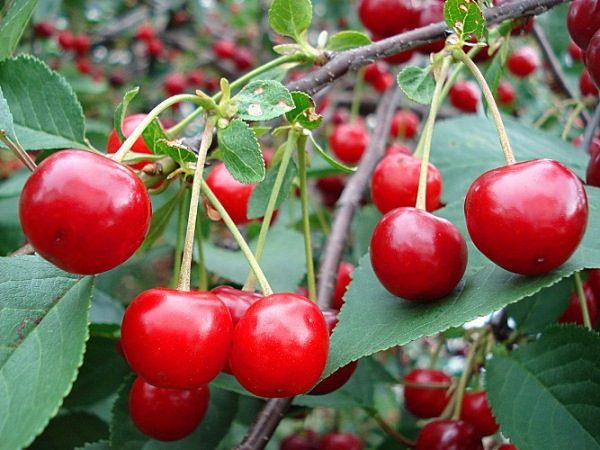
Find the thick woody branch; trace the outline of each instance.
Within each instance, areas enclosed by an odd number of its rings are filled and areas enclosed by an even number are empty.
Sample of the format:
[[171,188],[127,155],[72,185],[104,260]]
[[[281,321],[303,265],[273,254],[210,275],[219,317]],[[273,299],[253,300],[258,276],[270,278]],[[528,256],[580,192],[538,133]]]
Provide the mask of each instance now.
[[262,450],[267,444],[291,403],[294,397],[286,398],[272,399],[267,402],[257,417],[257,419],[240,445],[236,450]]

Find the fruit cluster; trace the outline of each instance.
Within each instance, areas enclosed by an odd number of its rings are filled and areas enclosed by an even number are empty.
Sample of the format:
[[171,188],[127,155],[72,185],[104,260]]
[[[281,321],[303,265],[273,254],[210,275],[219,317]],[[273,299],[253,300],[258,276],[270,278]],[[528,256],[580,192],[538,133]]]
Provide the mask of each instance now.
[[[582,58],[587,70],[584,72],[586,79],[582,77],[580,84],[584,93],[593,95],[597,95],[597,89],[600,84],[600,4],[594,0],[575,0],[570,4],[567,19],[567,28],[575,46],[579,47],[579,52],[575,49],[571,50],[577,57],[581,51]],[[590,79],[595,85],[596,90],[589,84]]]

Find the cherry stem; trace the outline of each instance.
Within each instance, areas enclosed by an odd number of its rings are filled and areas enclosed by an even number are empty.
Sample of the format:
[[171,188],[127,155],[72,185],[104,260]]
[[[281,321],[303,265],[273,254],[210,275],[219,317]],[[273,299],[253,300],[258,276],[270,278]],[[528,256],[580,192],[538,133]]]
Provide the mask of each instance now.
[[191,193],[190,206],[184,243],[180,274],[177,289],[184,291],[190,291],[192,261],[195,231],[203,173],[207,153],[212,142],[213,132],[216,122],[216,116],[208,116],[206,120],[205,127],[202,136],[194,176]]
[[[287,169],[296,144],[294,133],[290,130],[285,148],[268,202],[266,210],[262,220],[256,247],[254,252],[254,256],[257,262],[260,262],[264,249],[268,232],[270,227],[275,208]],[[255,281],[254,271],[251,270],[242,289],[246,291],[254,291]]]
[[175,288],[177,286],[181,268],[183,250],[185,231],[185,218],[189,204],[190,191],[187,188],[184,180],[182,185],[183,193],[183,198],[179,205],[177,221],[177,232],[175,245],[173,279],[172,277],[171,287]]
[[452,383],[436,382],[428,382],[430,383],[422,382],[413,382],[405,380],[402,380],[398,383],[404,386],[409,387],[423,389],[434,389],[445,390],[449,389],[452,385]]
[[581,277],[579,272],[574,273],[574,283],[582,314],[583,322],[586,327],[590,330],[592,330],[592,327],[588,309],[587,304],[586,298]]
[[432,136],[438,109],[441,101],[441,91],[450,66],[450,56],[444,56],[441,67],[438,72],[434,69],[434,76],[436,79],[436,83],[428,117],[424,128],[422,132],[422,139],[423,145],[418,187],[416,204],[416,208],[426,211],[426,196],[428,168],[431,145]]
[[12,141],[8,136],[6,130],[0,130],[0,140],[6,145],[8,149],[12,151],[19,160],[32,172],[36,169],[37,165],[29,155],[19,144]]
[[190,102],[197,103],[202,100],[197,95],[189,94],[180,94],[168,98],[164,100],[152,109],[140,123],[135,128],[132,132],[122,144],[117,152],[113,155],[113,159],[118,162],[121,162],[139,137],[140,137],[145,129],[149,126],[152,121],[160,115],[160,113],[177,103],[184,102]]
[[272,294],[273,292],[261,268],[252,251],[238,229],[228,213],[218,199],[203,179],[202,182],[201,191],[207,198],[213,207],[219,214],[225,224],[236,241],[252,270],[261,288],[262,293],[266,296]]
[[561,134],[561,139],[566,141],[575,121],[579,116],[581,112],[585,107],[585,102],[578,102],[575,106],[573,110],[569,115],[566,123],[562,133]]
[[445,336],[441,333],[440,332],[438,340],[434,349],[431,356],[430,363],[430,368],[434,368],[437,362],[440,353],[446,341],[446,340]]
[[382,430],[398,443],[411,448],[415,446],[416,442],[411,440],[403,435],[391,426],[382,418],[378,412],[373,412],[375,413],[371,414],[373,418]]
[[357,71],[352,100],[350,114],[350,121],[353,122],[358,118],[359,112],[362,96],[364,88],[364,67]]
[[[310,215],[308,197],[307,175],[306,162],[307,155],[305,149],[307,136],[303,134],[298,137],[298,162],[300,184],[302,219],[302,225],[304,240],[305,254],[307,273],[307,283],[309,299],[315,303],[317,299],[315,273],[311,239],[310,220]],[[290,133],[297,134],[291,130]]]
[[483,75],[477,66],[461,48],[456,48],[453,54],[456,58],[467,66],[480,86],[497,129],[501,147],[506,161],[508,165],[513,164],[516,162],[501,115],[493,95]]
[[[301,62],[307,59],[305,54],[294,54],[292,55],[285,55],[277,58],[245,74],[231,83],[229,86],[232,91],[259,75],[284,64],[296,62]],[[200,115],[202,114],[204,108],[200,107],[193,111],[178,123],[167,130],[167,135],[171,138],[175,138]],[[217,103],[222,98],[222,92],[220,91],[210,98]]]

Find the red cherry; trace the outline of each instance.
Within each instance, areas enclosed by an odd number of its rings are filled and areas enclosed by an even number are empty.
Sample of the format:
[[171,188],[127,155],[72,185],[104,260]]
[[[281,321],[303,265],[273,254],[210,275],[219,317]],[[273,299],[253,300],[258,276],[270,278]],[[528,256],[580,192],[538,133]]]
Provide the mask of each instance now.
[[94,70],[93,66],[91,62],[88,58],[77,57],[75,60],[75,65],[79,73],[86,75],[90,75],[93,74]]
[[279,450],[319,450],[319,434],[312,430],[302,430],[286,437],[280,442]]
[[148,42],[156,38],[155,33],[153,26],[150,24],[143,24],[138,27],[138,28],[135,35],[136,38],[142,41]]
[[394,143],[392,144],[386,148],[385,152],[385,156],[387,156],[395,154],[412,155],[412,149],[406,145],[398,143]]
[[478,87],[474,82],[466,80],[467,81],[457,81],[451,88],[449,92],[450,103],[456,108],[464,112],[471,113],[477,112],[477,107],[480,101],[481,94]]
[[198,88],[201,87],[204,81],[204,76],[203,72],[199,69],[198,69],[190,71],[187,75],[187,84],[190,86]]
[[[416,203],[421,161],[413,156],[401,154],[393,154],[383,158],[376,166],[371,179],[371,195],[377,209],[384,214],[398,207],[414,206]],[[426,199],[426,211],[433,211],[441,207],[442,178],[437,168],[432,163],[428,164]]]
[[592,269],[588,270],[588,276],[587,283],[588,283],[597,299],[600,298],[600,269]]
[[499,426],[496,422],[488,402],[486,392],[484,391],[480,391],[476,392],[464,392],[460,419],[471,424],[481,436],[487,436],[495,434],[498,430]]
[[496,450],[518,450],[517,447],[512,444],[503,444]]
[[388,90],[394,83],[394,77],[389,73],[385,73],[380,77],[370,84],[376,92],[382,93]]
[[360,0],[358,4],[358,15],[361,22],[368,30],[375,34],[386,36],[397,34],[407,29],[412,29],[418,26],[419,20],[419,9],[415,7],[409,0]]
[[343,162],[349,164],[356,164],[360,159],[369,142],[369,135],[367,130],[362,122],[356,121],[355,122],[342,124],[335,127],[330,135],[328,140],[331,150],[338,159]]
[[[437,389],[422,387],[418,387],[406,384],[404,388],[404,396],[406,409],[417,417],[424,418],[437,417],[443,412],[450,399],[447,389]],[[414,369],[405,376],[404,381],[413,384],[446,384],[450,385],[452,381],[451,377],[442,371],[430,369]]]
[[[124,118],[122,126],[122,131],[125,137],[127,138],[147,115],[145,114],[135,114]],[[113,128],[109,136],[107,144],[107,152],[111,154],[116,152],[120,147],[122,143],[117,133],[116,129]],[[133,152],[147,154],[153,154],[152,150],[147,146],[141,135],[134,143],[131,149]],[[150,161],[142,161],[131,165],[132,168],[137,169],[141,169]]]
[[205,181],[236,224],[241,225],[249,222],[250,220],[247,216],[247,207],[251,194],[255,187],[255,184],[243,184],[234,179],[223,163],[219,163],[212,168]]
[[427,424],[420,432],[416,443],[415,450],[483,450],[481,439],[473,426],[465,422],[458,420],[435,420]]
[[64,50],[69,50],[73,49],[73,45],[74,37],[72,33],[68,30],[65,30],[58,33],[57,38],[58,45]]
[[600,187],[600,151],[597,150],[600,148],[600,139],[594,139],[595,144],[591,147],[596,150],[591,152],[590,160],[589,160],[586,172],[586,184],[593,186]]
[[234,57],[236,50],[236,46],[234,42],[222,39],[217,41],[213,43],[212,49],[215,55],[220,58],[227,59],[231,59]]
[[583,51],[575,42],[571,41],[570,41],[568,46],[567,49],[570,56],[574,61],[582,61],[583,57]]
[[377,61],[372,63],[365,66],[364,69],[364,74],[363,76],[365,81],[371,85],[384,75],[389,73],[389,66],[385,62],[381,61]]
[[[559,319],[559,323],[574,323],[580,325],[584,325],[583,316],[577,292],[575,291],[571,294],[569,303],[565,311]],[[592,287],[589,282],[584,282],[583,284],[588,313],[592,327],[595,328],[600,317],[600,312],[598,306],[598,301]]]
[[[353,361],[337,370],[320,382],[309,392],[309,395],[324,395],[332,392],[343,386],[352,377],[357,365],[357,361]],[[330,336],[338,322],[338,311],[334,309],[322,311],[324,317],[327,325]]]
[[600,28],[593,36],[585,52],[585,57],[586,67],[588,72],[596,87],[600,86]]
[[191,390],[167,389],[154,386],[146,382],[139,376],[134,382],[131,388],[129,398],[129,409],[132,420],[138,429],[148,436],[161,441],[175,441],[183,438],[193,432],[201,422],[208,408],[209,398],[209,389],[207,385]]
[[246,47],[238,47],[235,52],[233,56],[233,60],[236,67],[238,71],[245,71],[249,69],[254,65],[255,61],[254,55],[250,49]]
[[403,110],[395,113],[392,119],[390,130],[391,137],[406,139],[409,140],[415,137],[416,134],[420,125],[420,119],[418,115],[412,111],[408,110]]
[[250,392],[256,395],[269,398],[294,396],[307,392],[318,380],[324,370],[327,358],[329,343],[329,337],[326,323],[322,313],[316,305],[304,297],[291,293],[280,293],[267,296],[251,305],[235,327],[232,347],[229,362],[236,379]]
[[337,310],[340,310],[344,302],[343,297],[346,291],[347,286],[351,281],[351,275],[355,268],[352,264],[344,261],[341,261],[339,265],[338,270],[334,292],[332,299],[332,307]]
[[334,125],[340,125],[349,121],[349,114],[347,110],[338,108],[334,112],[331,119],[331,123]]
[[527,77],[537,70],[541,63],[539,56],[533,48],[526,46],[524,46],[517,49],[510,54],[507,59],[507,69],[515,76],[521,78]]
[[123,86],[126,82],[127,81],[127,77],[125,73],[117,69],[115,72],[110,73],[108,80],[112,87],[119,87]]
[[504,106],[508,106],[513,104],[516,98],[516,91],[512,84],[505,80],[499,82],[497,89],[497,99],[499,104]]
[[370,256],[374,272],[381,283],[391,293],[404,299],[418,301],[439,299],[449,294],[459,282],[466,268],[468,255],[465,241],[459,231],[451,222],[415,208],[397,208],[387,213],[378,223],[371,238]]
[[325,177],[319,178],[315,184],[320,192],[322,201],[325,206],[330,208],[334,207],[345,187],[346,177],[342,175],[333,175]]
[[74,35],[72,45],[75,52],[80,56],[84,56],[88,54],[91,48],[91,39],[86,35],[84,34]]
[[363,444],[360,438],[353,433],[343,432],[330,432],[321,439],[320,446],[320,450],[363,450]]
[[562,265],[575,251],[585,232],[588,214],[587,196],[582,183],[574,173],[559,162],[547,159],[539,159],[496,168],[479,176],[469,188],[465,201],[465,213],[468,232],[477,248],[492,261],[505,269],[519,274],[532,275],[548,272]]
[[[423,27],[434,23],[443,22],[444,20],[443,9],[444,3],[435,1],[424,4],[421,9],[418,27]],[[422,45],[416,49],[418,52],[426,55],[439,52],[445,47],[445,39],[439,39],[430,43]]]
[[163,82],[163,89],[167,95],[172,96],[180,94],[186,91],[187,83],[187,79],[182,73],[174,72],[166,76]]
[[600,3],[596,0],[573,0],[570,5],[567,17],[567,28],[572,39],[582,50],[586,49],[593,35],[600,27]]
[[164,49],[164,45],[162,41],[158,38],[153,38],[155,39],[150,39],[147,43],[147,52],[148,56],[155,58],[158,58],[163,53]]
[[139,247],[143,241],[150,224],[151,204],[146,188],[138,177],[130,169],[101,155],[79,150],[63,150],[51,155],[42,162],[27,180],[21,194],[19,210],[21,225],[25,235],[37,253],[63,270],[78,274],[94,274],[110,270],[127,260]]
[[54,33],[55,29],[53,23],[49,21],[41,21],[34,24],[34,32],[37,37],[43,38],[47,38],[51,37]]
[[579,85],[580,91],[582,96],[587,97],[585,96],[598,97],[599,91],[591,77],[591,76],[587,69],[584,68],[581,73],[579,80]]

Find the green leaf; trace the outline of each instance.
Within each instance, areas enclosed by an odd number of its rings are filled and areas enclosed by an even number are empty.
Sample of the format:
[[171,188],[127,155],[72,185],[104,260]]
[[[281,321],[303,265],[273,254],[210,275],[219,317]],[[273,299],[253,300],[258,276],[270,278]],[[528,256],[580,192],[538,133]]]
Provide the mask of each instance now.
[[[492,62],[489,65],[485,73],[485,77],[492,92],[496,93],[500,81],[504,73],[504,69],[506,65],[506,60],[508,55],[510,39],[505,39],[498,51],[494,54]],[[482,51],[486,51],[485,47]]]
[[1,87],[0,90],[0,130],[3,130],[6,134],[13,142],[18,143],[18,139],[15,132],[13,118],[11,113],[7,102],[4,96]]
[[461,40],[466,40],[469,36],[474,35],[480,40],[483,36],[485,29],[485,19],[481,8],[477,2],[473,0],[447,0],[444,4],[444,18],[449,27],[456,33]]
[[295,91],[291,93],[295,108],[285,114],[287,119],[290,123],[297,123],[301,126],[308,129],[314,129],[319,127],[323,117],[315,111],[316,104],[310,96],[300,91]]
[[[344,305],[339,316],[340,320],[333,333],[331,341],[330,357],[326,371],[327,374],[351,361],[397,345],[403,345],[424,336],[430,336],[452,327],[456,327],[476,318],[487,315],[509,304],[538,293],[542,289],[555,284],[562,279],[583,268],[600,266],[600,241],[596,238],[594,230],[600,229],[600,189],[588,187],[590,209],[588,230],[579,248],[567,263],[550,273],[535,277],[521,276],[505,271],[484,258],[474,247],[469,239],[469,263],[465,276],[454,292],[445,298],[431,303],[418,303],[405,301],[394,296],[382,287],[372,270],[369,255],[364,256],[352,276],[353,280],[346,291]],[[466,235],[461,201],[439,211],[441,216],[458,218],[454,222]]]
[[[256,186],[251,195],[247,209],[247,216],[251,219],[263,217],[265,214],[278,171],[280,166],[278,165],[273,167],[268,171],[264,180]],[[291,160],[286,169],[281,187],[275,205],[276,210],[288,196],[292,188],[293,182],[297,174],[297,168],[294,162]]]
[[[302,281],[306,270],[302,235],[294,230],[287,229],[276,223],[270,231],[261,261],[261,265],[274,291],[279,292],[294,292]],[[245,258],[240,251],[226,250],[207,243],[204,247],[206,265],[208,270],[221,276],[237,284],[243,285],[249,272],[249,267]],[[255,247],[257,241],[251,241],[251,248]]]
[[122,130],[122,126],[124,118],[125,118],[128,106],[132,99],[138,94],[140,89],[139,87],[135,87],[124,94],[123,99],[117,106],[115,110],[114,117],[114,127],[121,141],[124,142],[126,138]]
[[64,272],[36,256],[0,258],[0,315],[3,319],[0,334],[0,424],[0,441],[5,449],[26,447],[56,413],[64,397],[71,387],[83,358],[85,343],[88,335],[87,326],[93,279],[89,277],[81,278]]
[[141,247],[141,250],[149,249],[164,233],[175,211],[184,197],[185,189],[179,189],[171,198],[160,207],[153,211],[150,228],[146,237]]
[[312,5],[310,0],[273,0],[270,8],[268,12],[268,16],[269,22],[274,31],[282,35],[294,38],[298,41],[300,37],[309,27],[312,19]]
[[345,31],[342,31],[332,35],[327,44],[327,49],[331,51],[340,52],[368,45],[372,43],[370,38],[366,34],[356,31],[349,30]]
[[142,134],[144,141],[154,154],[169,156],[181,165],[187,162],[195,162],[197,157],[190,148],[183,145],[175,141],[169,141],[166,133],[160,124],[159,119],[154,119],[145,129]]
[[237,116],[243,120],[252,121],[261,121],[270,120],[280,116],[294,108],[294,102],[290,94],[286,87],[278,81],[272,80],[258,80],[248,83],[231,101],[236,103],[238,109]]
[[430,74],[430,66],[424,68],[413,66],[408,66],[401,70],[397,77],[397,83],[408,98],[418,103],[427,105],[431,103],[435,86],[435,82],[433,78]]
[[533,449],[556,450],[572,449],[585,450],[600,449],[600,428],[597,421],[600,416],[600,336],[581,327],[571,326],[549,328],[538,341],[523,346],[508,356],[494,356],[487,364],[486,388],[492,409],[502,431],[520,449]]
[[32,15],[38,0],[15,0],[12,4],[2,19],[0,26],[0,60],[10,57],[13,52],[16,48],[19,41]]
[[89,443],[85,445],[83,447],[79,447],[75,450],[111,450],[111,448],[109,444],[109,441],[105,440],[104,440],[93,443]]
[[233,177],[240,182],[245,183],[257,183],[263,180],[265,176],[265,165],[259,145],[255,135],[251,128],[245,122],[236,119],[230,122],[226,128],[219,129],[217,134],[219,147],[221,151],[221,156],[227,168]]
[[88,148],[85,138],[85,125],[82,109],[71,87],[58,73],[49,69],[42,61],[27,55],[20,56],[0,62],[0,86],[14,120],[14,128],[20,144],[26,149]]
[[75,412],[67,414],[60,415],[52,419],[41,435],[37,437],[33,444],[27,450],[59,450],[72,449],[90,442],[108,438],[109,429],[107,424],[96,416],[85,412]]
[[351,167],[344,164],[338,161],[334,158],[321,147],[311,133],[309,133],[308,136],[313,144],[314,148],[321,157],[333,168],[343,173],[352,173],[356,171],[356,167]]

